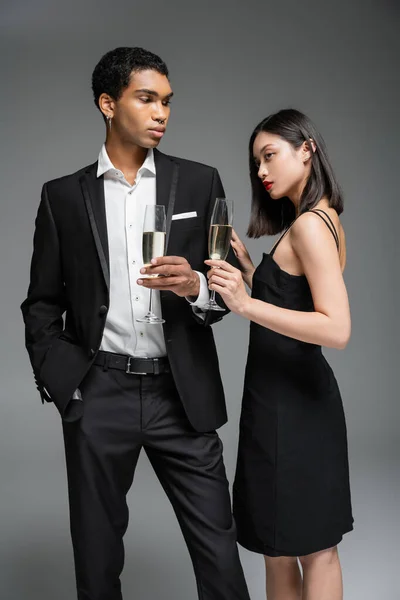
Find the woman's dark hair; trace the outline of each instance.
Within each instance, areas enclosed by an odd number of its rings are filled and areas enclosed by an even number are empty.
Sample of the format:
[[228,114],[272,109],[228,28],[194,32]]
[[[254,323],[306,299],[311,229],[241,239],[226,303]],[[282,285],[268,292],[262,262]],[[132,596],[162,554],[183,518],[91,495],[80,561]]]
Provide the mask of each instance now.
[[118,100],[122,94],[124,89],[128,87],[130,82],[131,73],[147,70],[154,70],[168,77],[168,70],[166,65],[160,57],[140,47],[120,47],[106,53],[100,60],[93,71],[92,78],[92,89],[96,106],[99,108],[99,98],[102,93],[106,93],[115,100]]
[[315,145],[315,149],[311,154],[311,172],[300,199],[299,214],[311,209],[324,197],[328,198],[330,206],[340,214],[343,210],[343,201],[342,194],[329,161],[324,140],[308,117],[295,109],[285,109],[271,115],[259,123],[251,135],[249,146],[249,157],[250,175],[252,190],[252,205],[250,221],[247,233],[248,237],[257,238],[264,235],[274,235],[286,229],[295,218],[296,212],[293,203],[286,197],[281,199],[273,200],[265,189],[258,175],[258,168],[254,159],[253,147],[255,139],[260,132],[266,132],[277,135],[289,142],[296,150],[306,141],[312,151],[312,141]]

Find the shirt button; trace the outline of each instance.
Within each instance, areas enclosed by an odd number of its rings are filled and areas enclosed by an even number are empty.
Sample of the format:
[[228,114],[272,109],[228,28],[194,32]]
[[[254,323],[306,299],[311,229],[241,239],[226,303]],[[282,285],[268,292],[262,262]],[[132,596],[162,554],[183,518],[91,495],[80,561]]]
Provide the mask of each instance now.
[[139,301],[140,299],[137,295],[135,298],[135,301]]
[[134,260],[132,260],[132,264],[135,265],[136,263],[136,261]]
[[144,335],[144,333],[142,332],[140,332],[140,337],[143,337]]
[[106,314],[108,310],[107,306],[103,305],[102,305],[99,310],[100,317],[101,316],[102,316]]

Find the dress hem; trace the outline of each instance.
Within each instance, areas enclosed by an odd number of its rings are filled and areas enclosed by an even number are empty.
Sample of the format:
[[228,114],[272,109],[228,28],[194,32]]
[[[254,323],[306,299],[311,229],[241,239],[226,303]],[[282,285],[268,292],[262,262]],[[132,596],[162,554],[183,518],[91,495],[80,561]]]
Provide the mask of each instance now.
[[339,544],[342,540],[343,536],[353,530],[353,524],[350,524],[344,528],[343,532],[331,542],[312,548],[308,548],[305,550],[298,552],[286,550],[277,550],[267,545],[248,542],[238,537],[238,544],[247,550],[270,557],[277,557],[284,556],[293,557],[304,556],[332,548]]

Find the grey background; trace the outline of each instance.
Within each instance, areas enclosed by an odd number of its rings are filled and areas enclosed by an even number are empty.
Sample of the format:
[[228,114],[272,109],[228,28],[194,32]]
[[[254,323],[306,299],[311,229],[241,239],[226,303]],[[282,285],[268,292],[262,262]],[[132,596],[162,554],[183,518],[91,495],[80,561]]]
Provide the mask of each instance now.
[[[244,237],[249,213],[247,142],[254,125],[271,112],[291,105],[307,113],[322,131],[346,198],[343,220],[348,242],[348,264],[345,275],[352,307],[353,336],[345,352],[326,351],[340,382],[348,423],[355,530],[340,544],[346,599],[399,599],[398,566],[398,393],[397,389],[398,327],[398,183],[399,11],[396,1],[308,1],[187,2],[71,1],[65,2],[14,0],[0,9],[1,111],[1,233],[0,462],[1,484],[0,519],[0,597],[9,600],[68,600],[74,597],[74,577],[68,526],[67,493],[60,421],[53,406],[40,404],[24,347],[19,305],[26,295],[34,220],[43,181],[69,173],[95,160],[104,136],[102,121],[91,100],[90,75],[97,60],[108,50],[119,45],[141,45],[161,55],[169,65],[175,97],[168,134],[159,148],[165,152],[212,164],[219,169],[228,196],[235,200],[235,227]],[[190,561],[171,508],[143,455],[130,496],[131,522],[126,538],[127,559],[123,578],[125,598],[194,600],[197,596]],[[249,324],[232,315],[215,327],[231,421],[221,429],[228,477],[233,480],[242,385]],[[264,569],[262,557],[240,550],[253,600],[264,600]],[[274,240],[264,239],[248,244],[255,262]]]

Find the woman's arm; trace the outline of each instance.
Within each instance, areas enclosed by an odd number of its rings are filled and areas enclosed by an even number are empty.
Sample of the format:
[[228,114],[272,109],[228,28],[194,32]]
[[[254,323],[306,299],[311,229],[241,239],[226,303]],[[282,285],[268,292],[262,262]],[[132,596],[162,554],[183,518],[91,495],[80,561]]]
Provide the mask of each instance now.
[[289,233],[293,249],[300,259],[312,293],[315,312],[305,312],[282,308],[262,301],[250,298],[244,287],[240,272],[219,261],[206,261],[212,266],[222,266],[221,270],[217,269],[210,272],[210,289],[215,289],[222,297],[231,310],[244,317],[276,332],[306,342],[341,349],[346,346],[350,336],[351,326],[348,297],[343,279],[336,245],[331,233],[324,223],[314,213],[307,213],[298,219]]

